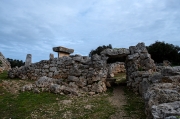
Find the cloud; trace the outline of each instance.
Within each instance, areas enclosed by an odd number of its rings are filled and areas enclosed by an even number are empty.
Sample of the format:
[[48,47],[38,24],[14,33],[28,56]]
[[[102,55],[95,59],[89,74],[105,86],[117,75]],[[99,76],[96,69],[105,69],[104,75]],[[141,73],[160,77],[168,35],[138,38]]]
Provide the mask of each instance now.
[[[31,53],[33,58],[33,62],[35,62],[49,58],[49,53],[53,53],[52,47],[59,46],[63,46],[75,49],[75,54],[88,55],[89,52],[100,45],[105,45],[112,44],[113,47],[124,47],[126,48],[132,45],[135,45],[139,42],[144,42],[148,45],[155,42],[157,40],[180,45],[179,39],[180,23],[180,7],[179,9],[180,1],[178,0],[159,0],[161,1],[153,0],[114,0],[93,0],[89,1],[85,0],[77,0],[72,2],[72,0],[54,0],[50,1],[46,0],[41,0],[37,1],[33,0],[29,1],[19,0],[10,0],[12,1],[0,0],[0,41],[1,41],[0,50],[6,57],[25,60],[26,54]],[[55,56],[58,55],[54,52]]]

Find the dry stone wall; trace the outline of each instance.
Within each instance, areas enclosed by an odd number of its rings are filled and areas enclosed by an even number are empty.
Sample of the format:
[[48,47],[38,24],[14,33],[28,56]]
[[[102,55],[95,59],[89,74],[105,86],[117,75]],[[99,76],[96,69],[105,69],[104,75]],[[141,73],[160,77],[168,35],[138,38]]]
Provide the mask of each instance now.
[[2,53],[0,51],[0,73],[1,73],[5,70],[10,70],[11,68],[11,66],[8,60],[4,57]]
[[[28,66],[24,66],[20,68],[15,68],[11,70],[8,74],[10,78],[19,77],[17,78],[25,79],[38,80],[40,77],[45,76],[56,79],[63,79],[67,81],[77,82],[81,82],[84,87],[88,86],[90,90],[91,89],[94,90],[93,85],[101,84],[97,82],[101,81],[102,82],[100,87],[104,87],[99,89],[102,89],[94,92],[102,92],[106,90],[106,86],[104,86],[107,77],[113,77],[115,73],[122,72],[124,72],[126,67],[127,79],[127,85],[132,87],[134,90],[138,92],[143,81],[145,81],[151,73],[155,70],[155,66],[153,61],[148,53],[144,43],[139,43],[135,46],[132,46],[128,49],[123,48],[115,49],[107,49],[101,52],[101,56],[97,55],[92,56],[92,58],[84,56],[77,55],[68,57],[56,58],[48,60],[44,60],[37,63],[32,64]],[[108,64],[107,66],[107,59],[110,57],[123,57],[126,56],[126,60],[125,64],[126,66],[124,69],[124,63],[118,63]],[[94,87],[98,87],[99,86],[94,86]]]
[[156,69],[156,67],[153,60],[152,61],[151,56],[148,52],[144,43],[139,43],[135,46],[131,46],[129,47],[130,53],[127,57],[126,60],[126,67],[127,81],[127,85],[132,87],[134,91],[137,91],[138,93],[141,83],[146,80]]
[[125,73],[126,71],[124,62],[117,62],[113,63],[107,64],[108,72],[108,76],[106,77],[112,78],[110,77],[114,77],[115,74],[121,73]]
[[8,77],[13,78],[17,77],[22,79],[26,79],[37,80],[41,77],[45,76],[51,78],[57,79],[61,79],[65,82],[69,82],[67,83],[74,82],[77,86],[82,88],[87,91],[92,92],[90,91],[97,92],[102,92],[106,91],[106,88],[105,83],[108,71],[106,67],[106,63],[107,57],[100,56],[98,55],[94,55],[91,60],[91,58],[85,56],[75,55],[76,56],[65,57],[67,56],[60,58],[55,58],[51,60],[44,60],[37,63],[32,64],[28,66],[24,66],[19,68],[15,68],[10,71],[9,70]]

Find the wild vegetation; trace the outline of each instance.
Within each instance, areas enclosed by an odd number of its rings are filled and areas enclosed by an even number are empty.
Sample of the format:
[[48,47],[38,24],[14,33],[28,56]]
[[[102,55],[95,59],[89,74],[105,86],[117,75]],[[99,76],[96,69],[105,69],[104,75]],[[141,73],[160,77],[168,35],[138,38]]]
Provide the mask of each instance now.
[[24,65],[25,63],[21,60],[13,59],[7,58],[7,59],[11,65],[11,68],[13,68],[17,66],[20,67]]
[[101,55],[99,54],[104,50],[110,48],[108,49],[112,49],[112,45],[110,44],[106,46],[105,45],[97,47],[95,50],[91,50],[90,54],[89,52],[89,57],[90,57],[95,54]]
[[171,62],[174,65],[180,65],[180,47],[178,46],[176,46],[172,44],[158,41],[156,41],[156,42],[147,47],[147,49],[153,60],[157,63],[161,63],[164,61],[162,60],[167,60]]

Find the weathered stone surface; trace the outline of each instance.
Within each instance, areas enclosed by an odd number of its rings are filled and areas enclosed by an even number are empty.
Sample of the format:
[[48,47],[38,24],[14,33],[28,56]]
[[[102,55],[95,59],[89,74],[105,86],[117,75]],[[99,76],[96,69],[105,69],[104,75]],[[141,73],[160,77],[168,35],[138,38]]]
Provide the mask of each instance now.
[[41,77],[35,82],[36,86],[41,88],[50,86],[52,84],[57,82],[57,79],[50,78],[45,76],[44,76],[42,77]]
[[168,66],[164,68],[163,68],[161,72],[163,76],[169,76],[176,75],[180,75],[180,66],[172,67]]
[[0,51],[0,73],[4,71],[5,70],[10,70],[11,68],[11,66],[8,60],[4,57],[2,53]]
[[[179,93],[180,88],[180,84],[166,83],[156,83],[152,85],[151,84],[150,88],[149,88],[144,96],[145,101],[146,105],[146,112],[148,117],[152,118],[152,114],[155,114],[154,109],[152,109],[152,108],[164,103],[168,103],[178,101],[180,101],[180,91]],[[174,116],[170,114],[169,114],[168,116]],[[159,113],[158,111],[157,113]]]
[[[126,61],[126,67],[127,81],[127,85],[133,87],[133,90],[138,92],[138,91],[142,94],[145,92],[141,90],[145,90],[147,89],[143,87],[143,84],[146,85],[143,83],[150,84],[146,81],[141,80],[144,82],[142,82],[137,80],[137,79],[142,78],[146,78],[150,77],[152,73],[156,70],[156,67],[153,60],[151,58],[150,54],[148,54],[147,50],[144,43],[139,43],[135,46],[131,46],[129,47],[130,53],[131,54],[127,56]],[[142,73],[139,73],[140,72]]]
[[111,63],[107,65],[108,71],[108,77],[111,77],[109,78],[114,77],[115,74],[121,73],[124,72],[122,73],[126,72],[125,66],[124,62],[114,62],[116,63]]
[[25,62],[25,66],[27,66],[31,65],[32,61],[32,55],[31,54],[27,54]]
[[[143,78],[141,83],[141,81],[139,81],[139,93],[143,96],[144,96],[150,86],[150,83],[147,78]],[[137,84],[138,86],[138,83]]]
[[123,48],[119,48],[117,49],[106,49],[100,53],[102,54],[101,55],[111,56],[120,57],[129,55],[130,53],[129,49]]
[[53,47],[53,51],[56,52],[62,52],[70,54],[74,52],[74,50],[72,49],[67,48],[60,46],[58,47]]
[[79,81],[78,77],[74,76],[68,76],[67,80],[71,82],[71,81],[75,82]]
[[163,80],[163,75],[162,77],[161,73],[155,72],[151,75],[150,74],[149,81],[151,81],[153,83],[157,83],[161,82],[162,78]]
[[180,117],[180,101],[174,101],[176,102],[169,103],[165,103],[157,105],[158,106],[154,105],[152,107],[152,113],[153,119],[179,119]]
[[49,58],[50,59],[54,59],[54,54],[50,53]]
[[53,47],[53,51],[58,52],[58,58],[66,56],[67,57],[69,57],[70,54],[74,52],[74,50],[72,49],[67,48],[60,46],[58,47]]
[[100,56],[96,54],[92,56],[92,61],[101,61],[101,56]]

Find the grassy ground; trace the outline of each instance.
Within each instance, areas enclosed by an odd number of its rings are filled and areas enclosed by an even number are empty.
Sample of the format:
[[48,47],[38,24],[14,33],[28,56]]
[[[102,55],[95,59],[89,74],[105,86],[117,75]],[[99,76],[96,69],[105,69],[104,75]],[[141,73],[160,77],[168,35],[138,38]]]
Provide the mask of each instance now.
[[108,98],[108,97],[112,95],[112,90],[108,90],[106,93],[98,94],[94,96],[89,96],[79,97],[60,95],[50,93],[46,92],[38,94],[36,94],[32,92],[25,92],[15,93],[15,94],[10,91],[7,90],[4,86],[4,82],[12,82],[23,81],[19,79],[12,80],[7,78],[7,72],[4,72],[4,73],[0,75],[0,81],[1,79],[0,86],[0,117],[2,118],[21,119],[30,118],[28,119],[35,118],[43,118],[72,119],[89,119],[94,118],[105,119],[109,117],[111,115],[115,113],[116,108],[109,103]]
[[126,73],[117,73],[119,74],[115,74],[114,79],[115,77],[116,81],[117,84],[126,83]]
[[[47,92],[40,93],[38,94],[31,92],[26,92],[12,93],[13,91],[9,91],[9,89],[8,88],[12,87],[12,89],[10,90],[13,90],[13,86],[22,84],[30,82],[18,79],[8,79],[7,76],[7,72],[2,73],[4,74],[0,74],[0,118],[23,119],[28,118],[26,119],[44,118],[49,119],[47,118],[60,119],[93,119],[91,118],[100,119],[107,119],[118,111],[117,107],[113,106],[109,101],[108,98],[112,96],[113,92],[112,88],[110,89],[105,93],[98,94],[93,96],[84,96],[80,97],[61,95],[54,94]],[[139,116],[139,119],[143,119],[144,117],[143,103],[140,100],[134,93],[126,88],[125,89],[125,95],[127,99],[127,104],[123,106],[122,110],[123,109],[126,113],[128,118],[129,117],[133,117],[135,115]],[[10,84],[11,86],[7,88],[4,84]],[[16,90],[18,89],[16,86]]]
[[56,119],[63,118],[79,118],[77,119],[85,118],[87,119],[94,118],[98,117],[103,119],[107,118],[115,112],[115,108],[108,103],[108,100],[106,100],[107,95],[101,95],[89,98],[90,97],[76,97],[62,96],[49,93],[33,94],[35,93],[29,92],[23,92],[25,93],[21,93],[17,96],[9,94],[1,95],[0,98],[0,113],[0,117],[7,118],[17,119],[32,118],[58,118]]
[[140,95],[139,95],[135,93],[130,89],[127,87],[124,88],[124,93],[126,98],[127,104],[123,106],[123,108],[122,109],[126,112],[127,116],[127,117],[131,117],[135,119],[135,118],[138,119],[146,119],[145,110],[145,105],[143,100]]

